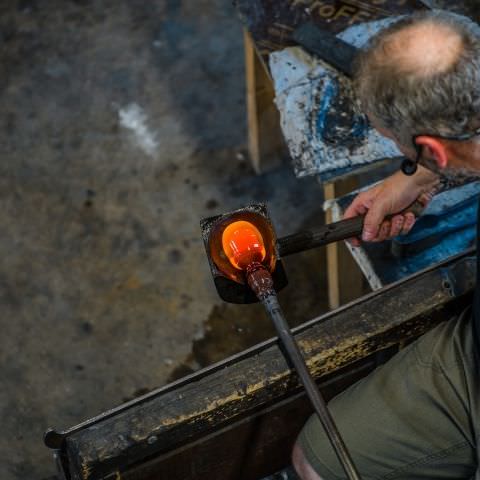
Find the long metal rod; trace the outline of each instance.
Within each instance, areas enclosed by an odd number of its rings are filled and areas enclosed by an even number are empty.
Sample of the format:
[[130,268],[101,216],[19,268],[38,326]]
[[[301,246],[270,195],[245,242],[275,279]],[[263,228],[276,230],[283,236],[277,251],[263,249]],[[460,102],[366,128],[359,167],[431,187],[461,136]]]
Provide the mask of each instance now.
[[[296,233],[277,239],[277,247],[278,253],[281,258],[286,256],[322,246],[350,238],[360,236],[363,230],[364,222],[364,216],[357,216],[352,218],[342,220],[318,227]],[[416,201],[403,212],[412,212],[418,218],[421,214],[425,207],[420,202]],[[393,216],[387,216],[388,219]]]
[[361,480],[352,459],[328,409],[325,401],[310,373],[303,357],[287,323],[275,292],[273,292],[261,299],[262,303],[273,322],[277,332],[280,341],[284,348],[284,353],[293,365],[318,416],[320,421],[323,426],[333,448],[349,480]]

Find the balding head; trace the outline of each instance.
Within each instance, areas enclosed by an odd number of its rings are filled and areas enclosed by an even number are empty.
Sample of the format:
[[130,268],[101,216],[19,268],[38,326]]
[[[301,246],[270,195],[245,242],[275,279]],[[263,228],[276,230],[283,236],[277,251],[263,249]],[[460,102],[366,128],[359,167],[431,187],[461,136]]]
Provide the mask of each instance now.
[[464,47],[462,36],[450,26],[437,23],[428,19],[393,33],[384,40],[383,47],[377,52],[378,60],[387,63],[396,64],[397,68],[407,73],[415,73],[420,76],[426,76],[450,70],[457,62]]
[[398,140],[405,145],[409,145],[413,135],[424,133],[443,135],[459,135],[469,129],[476,119],[480,119],[480,28],[468,18],[437,10],[422,13],[403,18],[375,36],[368,47],[359,57],[356,78],[356,90],[364,109],[380,121],[383,127],[393,131]]

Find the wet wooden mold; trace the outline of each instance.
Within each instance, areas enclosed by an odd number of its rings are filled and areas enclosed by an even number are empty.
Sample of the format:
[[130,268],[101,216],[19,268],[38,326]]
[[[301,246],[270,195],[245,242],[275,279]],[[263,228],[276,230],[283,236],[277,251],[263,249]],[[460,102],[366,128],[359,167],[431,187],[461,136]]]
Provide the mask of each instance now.
[[[67,478],[84,480],[105,479],[150,480],[164,478],[205,480],[258,479],[287,466],[292,443],[311,410],[299,387],[295,374],[291,371],[275,341],[271,340],[159,390],[149,397],[108,418],[88,424],[65,438],[60,452]],[[375,367],[378,352],[393,351],[398,345],[417,337],[467,303],[475,280],[475,260],[466,254],[381,290],[308,323],[294,331],[311,372],[321,383],[327,398],[332,396]]]

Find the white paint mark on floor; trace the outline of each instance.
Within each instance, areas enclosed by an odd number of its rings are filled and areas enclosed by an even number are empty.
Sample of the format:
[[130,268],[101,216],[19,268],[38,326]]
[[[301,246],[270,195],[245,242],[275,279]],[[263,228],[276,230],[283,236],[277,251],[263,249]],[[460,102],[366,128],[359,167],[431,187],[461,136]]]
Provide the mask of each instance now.
[[137,103],[131,103],[120,109],[118,113],[119,114],[120,124],[131,131],[138,146],[149,156],[155,156],[159,143],[155,132],[150,129],[147,124],[148,118],[143,109]]

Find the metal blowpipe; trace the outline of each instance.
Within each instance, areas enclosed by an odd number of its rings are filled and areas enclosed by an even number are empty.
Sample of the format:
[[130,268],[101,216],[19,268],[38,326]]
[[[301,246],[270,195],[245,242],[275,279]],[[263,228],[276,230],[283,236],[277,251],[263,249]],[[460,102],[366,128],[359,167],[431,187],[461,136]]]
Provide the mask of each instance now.
[[325,401],[306,365],[305,361],[293,336],[278,301],[271,274],[267,267],[262,263],[266,256],[266,249],[260,232],[253,224],[243,221],[237,221],[227,226],[222,235],[222,242],[223,250],[233,267],[244,272],[249,286],[264,306],[276,329],[283,353],[298,375],[335,452],[349,480],[359,480],[360,478],[351,457],[328,409]]

